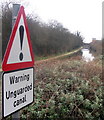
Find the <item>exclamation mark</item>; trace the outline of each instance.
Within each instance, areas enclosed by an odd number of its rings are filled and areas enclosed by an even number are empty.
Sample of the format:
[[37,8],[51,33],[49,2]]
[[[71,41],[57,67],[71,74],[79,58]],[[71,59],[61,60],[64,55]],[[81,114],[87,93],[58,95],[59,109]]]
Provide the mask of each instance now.
[[[21,50],[22,51],[23,42],[24,32],[24,28],[22,24],[19,28],[20,40],[20,44]],[[23,59],[23,53],[21,51],[19,56],[20,61],[24,60]]]

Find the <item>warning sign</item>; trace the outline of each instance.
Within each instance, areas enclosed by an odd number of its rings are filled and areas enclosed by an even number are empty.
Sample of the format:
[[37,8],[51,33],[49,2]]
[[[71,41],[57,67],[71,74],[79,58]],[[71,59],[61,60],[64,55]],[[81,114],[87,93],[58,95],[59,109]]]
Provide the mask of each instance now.
[[28,105],[33,102],[33,91],[34,86],[33,81],[34,63],[34,59],[30,37],[26,20],[26,18],[23,5],[21,6],[13,29],[11,34],[10,38],[3,61],[2,66],[2,68],[4,72],[2,76],[2,107],[3,109],[2,116],[5,117],[11,114]]
[[8,71],[24,68],[33,67],[34,65],[34,58],[32,50],[32,46],[31,44],[29,32],[26,20],[25,11],[24,13],[24,8],[23,5],[20,9],[12,32],[11,35],[6,51],[6,53],[5,53],[3,61],[2,66],[3,71]]
[[3,117],[7,116],[16,111],[26,106],[27,105],[28,105],[33,102],[33,85],[34,87],[33,82],[33,68],[26,68],[28,69],[18,70],[20,71],[9,72],[5,72],[3,75],[3,94],[2,92],[3,96]]

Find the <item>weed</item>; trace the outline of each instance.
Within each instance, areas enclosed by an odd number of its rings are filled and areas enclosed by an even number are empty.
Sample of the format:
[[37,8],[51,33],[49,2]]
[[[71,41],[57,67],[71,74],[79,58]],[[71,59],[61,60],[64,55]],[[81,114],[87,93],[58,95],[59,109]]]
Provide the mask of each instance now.
[[35,99],[34,103],[30,106],[23,110],[21,117],[21,119],[26,119],[26,118],[30,120],[34,118],[34,119],[38,120],[40,119],[57,120],[61,119],[78,120],[102,120],[104,117],[104,113],[102,89],[103,89],[102,82],[101,73],[102,75],[102,68],[101,64],[98,60],[96,61],[86,63],[79,59],[77,60],[64,60],[54,61],[50,63],[46,63],[38,65],[38,68],[36,65],[36,79],[34,91],[35,91],[35,96],[34,94]]

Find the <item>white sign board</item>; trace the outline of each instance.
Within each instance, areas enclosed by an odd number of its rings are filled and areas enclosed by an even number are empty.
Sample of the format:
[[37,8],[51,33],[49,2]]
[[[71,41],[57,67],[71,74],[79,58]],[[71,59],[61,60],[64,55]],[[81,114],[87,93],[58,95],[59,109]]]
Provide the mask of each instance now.
[[24,69],[10,72],[5,72],[3,75],[3,80],[2,78],[3,82],[3,117],[5,117],[28,105],[33,102],[33,90],[34,92],[33,88],[34,84],[33,86],[33,68],[28,68]]

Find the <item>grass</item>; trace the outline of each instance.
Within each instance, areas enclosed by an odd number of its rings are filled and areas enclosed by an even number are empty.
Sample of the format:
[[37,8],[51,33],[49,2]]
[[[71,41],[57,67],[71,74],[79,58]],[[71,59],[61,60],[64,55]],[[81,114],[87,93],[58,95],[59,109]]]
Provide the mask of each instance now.
[[62,53],[64,54],[61,53],[53,55],[47,56],[35,56],[35,61],[39,61],[43,60],[52,59],[64,58],[64,57],[68,56],[72,55],[71,56],[76,53],[80,51],[82,48],[82,47],[79,48],[74,50],[70,52]]
[[61,119],[78,120],[100,120],[104,119],[103,94],[102,96],[102,92],[103,87],[102,78],[102,67],[101,60],[97,59],[91,62],[85,63],[87,62],[82,61],[80,57],[73,57],[70,59],[66,59],[50,61],[47,62],[47,61],[40,64],[36,64],[35,69],[36,74],[35,85],[35,96],[34,94],[35,99],[34,103],[30,106],[23,110],[21,115],[21,119],[26,119],[30,120],[34,119],[38,120],[40,119],[57,120]]

